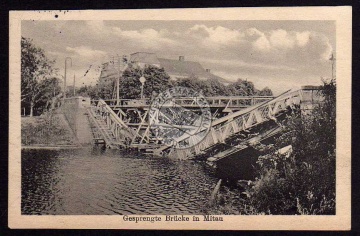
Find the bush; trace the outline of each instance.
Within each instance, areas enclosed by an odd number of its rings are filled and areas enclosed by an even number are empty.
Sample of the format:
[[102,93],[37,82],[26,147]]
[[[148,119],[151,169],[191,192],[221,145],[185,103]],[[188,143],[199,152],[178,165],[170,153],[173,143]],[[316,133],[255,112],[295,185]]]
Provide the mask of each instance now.
[[[335,173],[336,129],[335,117],[336,107],[335,99],[336,89],[335,81],[324,82],[320,92],[325,99],[322,103],[315,107],[311,113],[306,115],[300,113],[291,115],[284,124],[286,128],[283,134],[273,146],[263,148],[265,155],[259,157],[258,161],[259,167],[259,176],[254,182],[252,187],[247,190],[250,201],[256,209],[272,214],[335,214]],[[285,145],[283,144],[291,144],[292,152],[286,156],[278,153],[277,150]]]
[[227,187],[222,187],[221,191],[216,195],[215,201],[213,205],[207,203],[202,210],[204,214],[211,215],[256,215],[265,214],[264,212],[260,212],[256,209],[254,207],[247,199],[243,199],[241,196],[245,194],[239,189],[231,189],[231,190]]
[[[259,144],[254,147],[263,153],[257,160],[257,178],[249,185],[245,186],[245,193],[247,197],[237,201],[232,194],[227,194],[228,197],[225,202],[234,205],[241,205],[235,208],[243,214],[335,214],[335,204],[336,200],[335,196],[336,132],[336,84],[334,80],[325,82],[320,91],[324,101],[317,105],[310,114],[305,114],[301,112],[296,112],[283,122],[284,131],[274,144],[270,145],[263,145]],[[219,202],[214,209],[227,212],[232,208]],[[280,154],[278,150],[287,145],[291,145],[290,151],[284,154]],[[236,210],[231,211],[236,215]]]

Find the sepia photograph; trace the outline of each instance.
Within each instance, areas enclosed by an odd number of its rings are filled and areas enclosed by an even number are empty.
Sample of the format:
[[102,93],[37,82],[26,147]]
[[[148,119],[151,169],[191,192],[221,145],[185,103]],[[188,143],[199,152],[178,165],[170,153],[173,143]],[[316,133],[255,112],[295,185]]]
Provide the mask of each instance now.
[[[311,9],[306,20],[295,14],[282,19],[283,11],[272,11],[268,7],[269,17],[255,17],[249,9],[228,9],[233,17],[223,18],[226,9],[197,9],[191,18],[191,9],[168,10],[115,11],[110,19],[105,11],[99,11],[98,18],[96,11],[62,11],[14,13],[10,20],[11,45],[16,48],[10,69],[17,73],[10,81],[10,101],[14,103],[12,127],[17,129],[10,154],[10,167],[16,169],[10,177],[10,196],[17,198],[16,205],[9,205],[9,219],[20,227],[49,227],[58,221],[60,228],[89,227],[82,223],[64,224],[65,220],[76,221],[88,216],[95,228],[138,228],[223,229],[256,228],[256,221],[245,226],[250,216],[269,221],[264,228],[272,228],[269,222],[279,216],[286,218],[290,216],[302,217],[304,224],[289,224],[293,220],[276,221],[282,229],[316,228],[318,220],[330,223],[331,216],[339,217],[337,229],[345,229],[350,227],[350,166],[350,145],[338,140],[350,126],[350,94],[343,96],[342,92],[351,91],[350,55],[351,39],[344,45],[344,37],[338,36],[340,30],[351,33],[351,8]],[[341,29],[337,19],[344,14],[348,24]],[[11,212],[26,219],[21,223],[14,219]],[[287,8],[285,12],[305,11],[306,9]],[[104,215],[115,217],[102,225]],[[51,219],[52,224],[45,224],[48,216],[56,216]],[[306,217],[317,217],[309,225]],[[319,9],[318,18],[311,14]],[[327,15],[337,9],[339,14]],[[33,216],[44,217],[39,221]],[[240,18],[237,12],[245,12]]]

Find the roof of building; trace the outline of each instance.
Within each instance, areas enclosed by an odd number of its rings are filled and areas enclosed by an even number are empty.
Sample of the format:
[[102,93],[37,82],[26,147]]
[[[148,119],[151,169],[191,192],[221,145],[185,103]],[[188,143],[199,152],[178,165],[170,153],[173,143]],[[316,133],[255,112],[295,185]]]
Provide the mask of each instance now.
[[158,59],[160,62],[160,66],[163,67],[166,72],[174,76],[178,75],[181,76],[189,76],[193,75],[194,76],[199,77],[199,79],[205,78],[208,79],[216,79],[223,83],[228,83],[230,82],[226,80],[209,72],[204,69],[202,65],[198,62],[188,61],[173,60],[169,59],[159,58]]
[[220,82],[226,85],[231,83],[231,82],[219,76],[215,75],[211,73],[208,74],[210,74],[209,77],[206,77],[212,79],[216,79]]
[[[205,70],[202,65],[198,62],[182,60],[175,60],[162,58],[158,58],[155,53],[141,52],[137,52],[130,54],[130,62],[138,62],[152,65],[156,64],[163,68],[168,74],[175,77],[177,76],[182,77],[195,76],[201,79],[216,79],[220,82],[226,84],[230,82],[225,79],[211,73]],[[101,72],[100,78],[106,78],[113,77],[117,75],[117,71],[113,64],[109,63],[104,63],[104,66]]]
[[118,73],[115,67],[112,63],[105,63],[104,62],[103,67],[101,71],[100,78],[110,78],[114,77]]
[[163,67],[166,72],[170,74],[178,74],[179,76],[184,75],[198,75],[198,76],[202,75],[207,72],[206,71],[201,65],[201,64],[197,62],[187,61],[174,60],[168,59],[161,58],[157,59],[160,61],[160,66]]
[[139,62],[147,64],[158,64],[160,63],[155,53],[139,52],[134,53],[130,54],[130,61],[133,62]]

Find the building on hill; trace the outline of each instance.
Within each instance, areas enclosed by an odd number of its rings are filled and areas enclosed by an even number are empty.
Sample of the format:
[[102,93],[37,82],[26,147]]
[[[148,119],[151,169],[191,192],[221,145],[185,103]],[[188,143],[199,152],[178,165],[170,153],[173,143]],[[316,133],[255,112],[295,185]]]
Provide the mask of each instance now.
[[118,74],[118,71],[114,64],[115,63],[107,62],[105,64],[104,62],[100,75],[100,81],[103,82],[113,82],[114,79],[117,78]]
[[219,82],[224,83],[229,83],[228,81],[220,77],[215,75],[210,72],[210,69],[204,69],[202,65],[198,62],[190,61],[185,61],[185,60],[184,56],[179,56],[179,60],[173,60],[169,59],[159,58],[160,64],[173,80],[191,77],[193,76],[199,78],[200,80],[217,79]]
[[155,53],[141,52],[138,52],[130,54],[130,63],[140,67],[140,68],[144,68],[147,65],[151,65],[157,67],[161,67],[160,63]]
[[100,82],[104,83],[113,82],[119,75],[119,70],[122,71],[126,70],[126,69],[128,66],[126,60],[127,62],[127,58],[124,55],[122,59],[119,58],[119,57],[116,59],[114,58],[110,61],[102,64],[102,69],[100,75]]
[[[175,80],[192,77],[196,77],[202,80],[215,79],[222,83],[226,85],[230,83],[223,78],[215,75],[210,72],[210,69],[206,69],[198,62],[190,61],[186,61],[184,56],[179,56],[179,60],[168,59],[162,58],[158,58],[155,53],[141,52],[137,52],[130,54],[130,58],[129,63],[143,68],[146,66],[150,65],[161,68],[164,68],[165,72],[169,75],[171,79]],[[117,75],[117,71],[113,63],[103,63],[103,69],[100,76],[100,80],[107,81],[113,80]]]

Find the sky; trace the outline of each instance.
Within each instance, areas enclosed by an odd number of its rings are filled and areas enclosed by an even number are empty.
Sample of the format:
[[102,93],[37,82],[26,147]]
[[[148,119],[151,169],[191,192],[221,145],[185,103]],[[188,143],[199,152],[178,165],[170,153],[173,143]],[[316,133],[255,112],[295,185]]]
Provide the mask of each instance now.
[[289,89],[303,85],[317,85],[321,83],[321,78],[327,78],[331,77],[332,70],[330,58],[332,54],[336,55],[335,26],[335,21],[204,21],[77,21],[73,20],[61,21],[22,21],[21,36],[33,39],[34,44],[44,49],[48,58],[56,60],[55,68],[59,68],[59,74],[64,74],[64,61],[66,57],[72,57],[72,67],[68,64],[68,77],[76,76],[76,86],[95,84],[99,77],[102,63],[110,60],[114,56],[128,55],[135,52],[149,52],[156,53],[159,58],[177,59],[180,55],[185,56],[185,60],[200,62],[204,68],[209,68],[213,74],[220,76],[230,81],[235,81],[239,78],[254,82],[256,88],[261,89],[268,86],[276,95]]

